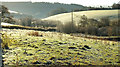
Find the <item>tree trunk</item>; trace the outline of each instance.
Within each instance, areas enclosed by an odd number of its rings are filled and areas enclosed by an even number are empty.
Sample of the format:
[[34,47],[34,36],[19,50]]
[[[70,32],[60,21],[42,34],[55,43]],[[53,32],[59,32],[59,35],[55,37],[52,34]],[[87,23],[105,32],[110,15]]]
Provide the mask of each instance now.
[[1,42],[1,38],[0,40],[0,67],[2,67],[2,53]]
[[2,43],[1,34],[1,29],[2,31],[1,22],[1,17],[0,20],[0,67],[2,67],[2,50],[1,41]]
[[[1,33],[0,35],[0,67],[2,67],[2,50],[1,41],[2,43],[1,37]],[[1,23],[0,21],[0,25],[1,27]],[[0,26],[0,30],[1,32],[1,28]]]

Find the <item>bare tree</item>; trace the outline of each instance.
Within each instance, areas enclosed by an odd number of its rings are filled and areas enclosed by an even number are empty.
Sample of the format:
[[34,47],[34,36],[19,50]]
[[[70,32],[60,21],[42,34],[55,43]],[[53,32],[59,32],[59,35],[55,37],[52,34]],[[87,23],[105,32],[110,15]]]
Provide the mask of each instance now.
[[107,32],[110,39],[110,36],[112,36],[112,27],[109,27],[107,30]]
[[[2,29],[1,26],[1,22],[2,22],[5,20],[3,19],[7,17],[6,14],[10,15],[8,14],[10,14],[8,10],[8,8],[3,5],[1,5],[0,8],[0,31]],[[2,66],[2,46],[1,45],[2,39],[0,38],[0,62],[0,66]],[[1,37],[1,33],[0,32],[0,36]]]
[[32,21],[33,21],[32,17],[24,17],[26,18],[21,18],[20,21],[21,21],[21,25],[26,26],[31,26],[32,25]]

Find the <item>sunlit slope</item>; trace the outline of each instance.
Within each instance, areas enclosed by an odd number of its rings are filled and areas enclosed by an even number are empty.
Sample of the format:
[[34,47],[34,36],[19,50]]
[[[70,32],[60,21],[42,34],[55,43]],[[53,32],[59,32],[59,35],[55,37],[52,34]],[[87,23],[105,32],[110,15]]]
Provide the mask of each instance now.
[[[4,66],[7,67],[9,66],[7,65],[19,65],[23,66],[28,65],[65,65],[120,65],[118,47],[120,44],[120,42],[109,41],[101,40],[90,39],[81,37],[71,36],[70,34],[66,34],[57,32],[49,32],[39,31],[29,30],[11,29],[3,29],[2,34],[5,34],[2,36],[3,42],[2,46],[8,44],[9,49],[3,49],[3,57],[2,55],[4,61],[3,64],[8,66]],[[38,32],[39,35],[43,35],[41,36],[29,35],[27,34],[31,32]]]
[[[102,17],[110,17],[112,19],[117,19],[118,18],[118,14],[120,14],[118,11],[120,10],[92,10],[90,11],[83,11],[77,12],[73,12],[73,16],[75,22],[76,21],[80,20],[80,16],[86,15],[88,18],[93,18],[98,19]],[[48,17],[49,18],[42,19],[45,20],[58,20],[62,22],[66,22],[71,21],[72,16],[71,18],[72,14],[72,13],[63,13],[65,14],[60,14]]]

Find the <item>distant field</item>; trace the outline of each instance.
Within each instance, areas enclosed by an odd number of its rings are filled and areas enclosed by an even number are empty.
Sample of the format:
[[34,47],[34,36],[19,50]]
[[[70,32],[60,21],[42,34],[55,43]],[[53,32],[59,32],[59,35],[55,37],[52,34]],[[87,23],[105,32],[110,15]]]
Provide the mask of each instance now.
[[[102,17],[110,17],[110,19],[117,19],[118,18],[118,14],[120,14],[120,13],[117,12],[120,10],[91,10],[89,11],[83,11],[77,12],[73,12],[73,15],[74,21],[78,21],[80,17],[81,16],[85,15],[89,18],[93,18],[98,19]],[[43,19],[44,20],[58,20],[62,22],[67,22],[71,21],[71,13],[63,13],[65,14],[60,14],[56,15]]]

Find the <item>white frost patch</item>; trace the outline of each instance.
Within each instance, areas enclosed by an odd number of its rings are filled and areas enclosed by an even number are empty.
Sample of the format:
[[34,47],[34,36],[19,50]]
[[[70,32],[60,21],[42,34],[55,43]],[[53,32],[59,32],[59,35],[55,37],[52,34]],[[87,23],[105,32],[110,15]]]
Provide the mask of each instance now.
[[12,25],[14,24],[6,23],[2,22],[1,25]]
[[23,14],[16,11],[8,10],[10,13],[21,14]]
[[[8,12],[16,14],[23,14],[16,11],[8,10]],[[0,13],[1,13],[1,12],[0,11]]]
[[20,13],[18,12],[10,10],[7,10],[11,13]]

